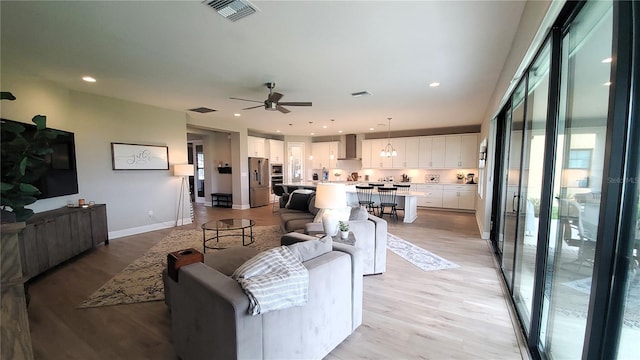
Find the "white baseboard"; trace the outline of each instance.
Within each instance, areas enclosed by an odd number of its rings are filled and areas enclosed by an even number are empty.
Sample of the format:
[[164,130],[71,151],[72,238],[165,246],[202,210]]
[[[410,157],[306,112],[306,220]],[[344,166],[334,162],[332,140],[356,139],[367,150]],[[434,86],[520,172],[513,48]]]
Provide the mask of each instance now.
[[233,204],[232,207],[232,209],[239,210],[243,210],[250,209],[250,205],[248,204],[239,205]]
[[490,235],[489,231],[485,231],[484,227],[482,223],[482,218],[481,220],[478,216],[478,212],[476,212],[476,219],[481,238],[485,240],[489,239]]
[[[109,232],[108,235],[109,240],[123,237],[133,235],[144,233],[152,231],[175,227],[175,221],[166,221],[168,222],[159,223],[132,228]],[[183,221],[179,221],[179,224],[184,225],[191,224],[192,222],[191,218],[184,218]]]

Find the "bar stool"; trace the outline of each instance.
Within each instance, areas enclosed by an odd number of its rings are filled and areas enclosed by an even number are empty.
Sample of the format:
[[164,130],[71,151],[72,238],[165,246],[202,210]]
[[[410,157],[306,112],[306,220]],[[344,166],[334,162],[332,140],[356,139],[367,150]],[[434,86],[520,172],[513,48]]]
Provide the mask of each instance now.
[[[398,219],[397,213],[397,209],[396,196],[398,188],[396,187],[378,187],[378,191],[380,198],[380,206],[379,217],[383,218],[385,214],[389,214],[391,218]],[[388,212],[384,211],[388,208],[390,211]]]
[[356,185],[356,189],[358,200],[359,206],[365,206],[368,212],[376,216],[376,210],[378,207],[372,199],[373,197],[373,191],[374,187],[372,186]]
[[281,184],[272,184],[272,191],[274,195],[274,201],[272,205],[272,212],[278,212],[280,207],[279,202],[280,202],[280,198],[286,191],[285,187]]

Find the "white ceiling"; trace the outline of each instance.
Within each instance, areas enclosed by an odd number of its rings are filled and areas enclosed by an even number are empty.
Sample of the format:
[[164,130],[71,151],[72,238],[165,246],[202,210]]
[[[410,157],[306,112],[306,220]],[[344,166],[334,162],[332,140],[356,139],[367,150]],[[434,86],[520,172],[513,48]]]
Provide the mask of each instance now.
[[[229,21],[199,1],[65,2],[3,1],[1,5],[2,67],[31,73],[72,89],[181,111],[202,106],[219,110],[215,113],[192,116],[247,123],[249,128],[262,132],[290,135],[322,135],[367,132],[371,126],[377,131],[387,131],[387,118],[391,116],[391,131],[400,130],[481,124],[519,23],[524,6],[522,1],[253,1],[260,11],[236,22]],[[291,113],[285,114],[257,109],[241,111],[245,107],[259,104],[233,100],[229,96],[263,101],[269,92],[262,84],[269,81],[278,83],[275,90],[285,95],[282,101],[313,101],[313,107],[289,107]],[[94,85],[81,81],[82,75],[92,75],[98,80]],[[354,98],[350,93],[368,90],[373,96]],[[427,84],[440,81],[441,87],[431,88]]]

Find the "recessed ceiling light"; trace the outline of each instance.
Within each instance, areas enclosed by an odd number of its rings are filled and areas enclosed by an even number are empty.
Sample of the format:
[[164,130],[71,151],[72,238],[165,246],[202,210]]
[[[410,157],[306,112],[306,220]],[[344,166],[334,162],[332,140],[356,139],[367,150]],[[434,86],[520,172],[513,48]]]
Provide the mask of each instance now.
[[234,113],[235,118],[236,117],[240,117],[242,115],[238,113]]
[[610,86],[612,84],[609,80],[608,82],[603,83],[603,86]]
[[611,63],[612,61],[612,59],[613,58],[609,57],[604,59],[600,62],[605,63]]
[[276,130],[277,134],[278,133],[282,132],[280,130]]
[[86,82],[96,83],[96,79],[90,76],[83,76],[82,79],[83,80]]
[[373,131],[375,129],[373,128],[369,128],[370,131]]
[[343,131],[341,130],[339,130],[338,133],[343,133]]
[[436,87],[440,86],[440,83],[438,82],[433,82],[428,85],[431,87]]
[[321,128],[326,129],[327,127],[327,125],[325,125]]
[[311,132],[310,135],[315,135],[315,133],[313,132]]

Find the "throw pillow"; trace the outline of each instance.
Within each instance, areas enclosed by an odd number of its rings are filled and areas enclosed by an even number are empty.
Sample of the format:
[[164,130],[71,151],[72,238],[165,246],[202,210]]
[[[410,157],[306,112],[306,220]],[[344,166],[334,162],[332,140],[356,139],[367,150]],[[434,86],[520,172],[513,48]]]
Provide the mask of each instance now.
[[322,217],[325,210],[326,209],[316,209],[318,210],[314,218],[313,222],[316,223],[321,223],[322,221]]
[[309,198],[310,194],[315,193],[313,190],[303,189],[296,189],[289,195],[289,199],[284,208],[299,210],[303,211],[307,211]]
[[332,239],[330,236],[326,236],[320,239],[304,241],[305,242],[299,242],[288,246],[294,255],[302,262],[309,260],[324,254],[332,250],[333,245],[332,243]]
[[368,218],[368,213],[365,207],[352,207],[350,211],[349,221],[363,220],[367,220]]
[[315,207],[316,193],[315,195],[315,191],[310,197],[309,199],[308,208],[308,212],[315,215],[319,212],[319,209]]

